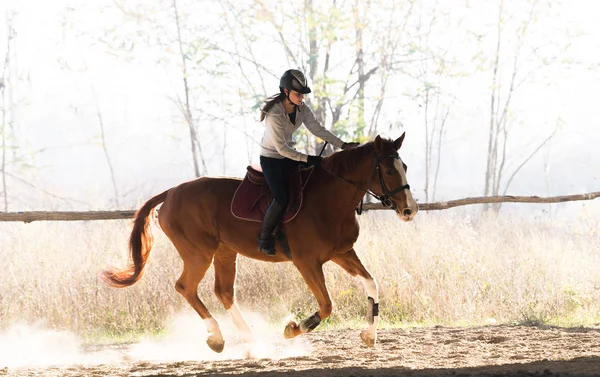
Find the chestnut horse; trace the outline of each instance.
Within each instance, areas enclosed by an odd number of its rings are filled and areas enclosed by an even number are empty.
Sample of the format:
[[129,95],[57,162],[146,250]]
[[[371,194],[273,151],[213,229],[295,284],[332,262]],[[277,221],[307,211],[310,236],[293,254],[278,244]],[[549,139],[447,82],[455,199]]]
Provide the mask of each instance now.
[[[353,247],[359,235],[359,227],[355,212],[365,193],[370,193],[396,212],[401,221],[411,221],[419,209],[411,194],[406,175],[406,166],[397,154],[404,139],[404,135],[394,141],[377,136],[374,140],[352,149],[343,150],[323,159],[321,167],[314,170],[304,189],[305,196],[302,208],[295,218],[283,225],[294,264],[319,303],[319,311],[298,323],[291,321],[283,331],[286,339],[311,331],[332,313],[332,303],[327,290],[322,265],[331,260],[353,276],[358,276],[364,285],[368,298],[367,321],[368,327],[359,334],[365,344],[372,347],[376,344],[378,317],[378,290],[376,282],[360,261]],[[244,341],[252,341],[252,334],[237,305],[234,290],[237,255],[269,262],[285,262],[289,260],[279,248],[276,256],[270,257],[257,250],[257,239],[262,226],[259,222],[245,221],[232,216],[230,203],[241,180],[234,178],[201,177],[172,188],[148,200],[136,213],[129,242],[132,265],[124,269],[110,268],[102,272],[102,277],[112,286],[125,287],[136,283],[141,277],[153,243],[150,220],[156,206],[163,202],[158,215],[159,225],[175,246],[183,261],[183,271],[175,287],[205,322],[208,333],[207,344],[216,352],[223,351],[224,341],[218,324],[199,297],[196,288],[213,262],[215,279],[214,292],[231,316]]]

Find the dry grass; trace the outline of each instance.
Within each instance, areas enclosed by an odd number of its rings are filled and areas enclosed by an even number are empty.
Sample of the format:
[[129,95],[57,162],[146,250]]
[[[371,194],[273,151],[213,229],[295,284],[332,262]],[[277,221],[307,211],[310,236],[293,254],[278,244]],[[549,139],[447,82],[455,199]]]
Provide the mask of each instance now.
[[[566,325],[594,325],[600,320],[600,221],[593,217],[583,217],[568,223],[538,220],[525,221],[505,216],[467,217],[451,211],[439,213],[420,213],[412,224],[401,223],[388,213],[372,212],[361,217],[361,234],[356,249],[363,262],[377,279],[380,287],[381,315],[384,325],[421,324],[467,325],[490,323],[530,322]],[[86,337],[120,337],[151,332],[159,333],[173,313],[190,309],[173,288],[181,270],[181,261],[173,247],[160,230],[154,230],[157,239],[144,278],[133,287],[119,290],[104,286],[97,278],[98,272],[109,264],[123,265],[127,260],[128,222],[115,221],[73,223],[0,224],[0,260],[3,267],[0,276],[0,330],[19,320],[29,323],[45,321],[46,326],[74,331]],[[267,264],[241,258],[238,274],[237,294],[241,307],[263,314],[276,322],[290,313],[303,316],[316,311],[316,302],[291,264]],[[366,301],[362,286],[333,264],[326,264],[327,283],[334,303],[334,314],[327,324],[352,326],[365,315]],[[212,293],[212,267],[198,290],[203,300],[216,315],[224,311]]]

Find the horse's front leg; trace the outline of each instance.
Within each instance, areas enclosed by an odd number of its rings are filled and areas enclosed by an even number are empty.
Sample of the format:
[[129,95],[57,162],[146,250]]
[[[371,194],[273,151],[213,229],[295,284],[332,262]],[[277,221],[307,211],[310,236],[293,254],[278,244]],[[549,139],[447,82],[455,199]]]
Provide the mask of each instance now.
[[304,319],[298,324],[294,321],[289,322],[284,331],[284,337],[287,339],[295,337],[303,333],[307,333],[312,331],[319,325],[321,321],[330,316],[332,311],[332,303],[325,284],[325,280],[321,263],[313,261],[294,260],[294,263],[317,300],[319,306],[319,310],[311,316]]
[[365,288],[368,298],[368,305],[366,317],[368,326],[366,330],[361,331],[361,338],[364,344],[370,347],[374,347],[377,339],[377,327],[379,318],[378,305],[378,289],[377,284],[370,274],[363,265],[356,254],[355,250],[351,248],[348,252],[330,259],[340,266],[352,276],[358,276],[361,280]]

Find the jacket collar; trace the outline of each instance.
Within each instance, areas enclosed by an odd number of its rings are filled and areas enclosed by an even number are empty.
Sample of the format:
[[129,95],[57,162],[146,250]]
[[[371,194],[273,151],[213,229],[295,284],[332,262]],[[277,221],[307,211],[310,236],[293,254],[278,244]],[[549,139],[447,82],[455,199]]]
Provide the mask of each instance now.
[[[278,116],[285,115],[287,116],[287,114],[284,107],[283,102],[278,102],[273,106],[269,112],[269,114]],[[308,106],[303,102],[301,105],[296,107],[297,108],[297,112],[302,112],[305,106]]]

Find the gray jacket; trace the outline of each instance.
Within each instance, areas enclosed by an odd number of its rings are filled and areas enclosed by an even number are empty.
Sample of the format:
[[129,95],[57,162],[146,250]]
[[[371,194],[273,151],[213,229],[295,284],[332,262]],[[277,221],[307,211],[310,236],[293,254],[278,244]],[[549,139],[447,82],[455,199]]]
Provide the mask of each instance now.
[[300,152],[294,149],[295,142],[292,137],[292,135],[303,123],[312,134],[338,148],[342,147],[343,141],[334,135],[319,123],[311,109],[303,102],[301,106],[297,106],[295,124],[292,124],[285,110],[282,102],[278,102],[270,109],[265,118],[265,124],[266,128],[261,143],[261,156],[280,159],[285,157],[297,161],[307,162],[307,155]]

